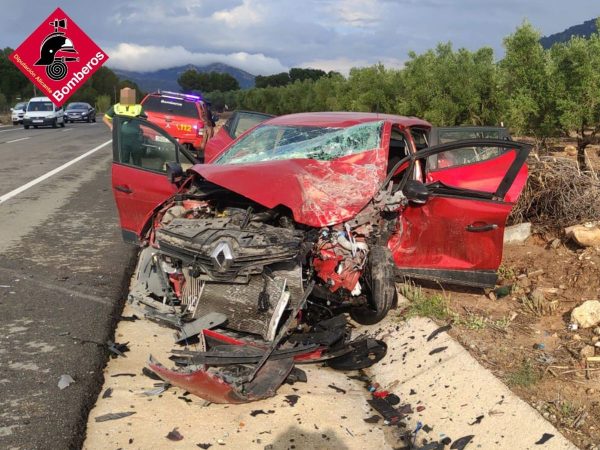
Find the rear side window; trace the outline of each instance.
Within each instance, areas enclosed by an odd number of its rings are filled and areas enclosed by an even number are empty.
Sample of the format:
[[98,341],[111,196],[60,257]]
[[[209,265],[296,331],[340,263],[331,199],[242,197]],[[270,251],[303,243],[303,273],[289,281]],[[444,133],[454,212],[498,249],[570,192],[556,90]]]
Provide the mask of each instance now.
[[182,116],[196,119],[200,118],[199,112],[195,103],[174,98],[153,96],[148,96],[143,104],[144,109],[149,112],[154,112]]

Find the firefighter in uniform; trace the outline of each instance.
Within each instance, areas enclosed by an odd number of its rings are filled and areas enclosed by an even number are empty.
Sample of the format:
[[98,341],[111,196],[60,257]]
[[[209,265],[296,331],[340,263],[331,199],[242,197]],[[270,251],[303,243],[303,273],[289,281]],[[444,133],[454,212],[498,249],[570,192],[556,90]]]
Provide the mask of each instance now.
[[[121,126],[120,135],[121,145],[120,162],[127,164],[142,165],[142,156],[143,152],[142,143],[142,133],[138,123],[135,121],[124,121]],[[147,118],[142,106],[135,103],[135,90],[130,88],[123,88],[120,92],[120,102],[110,107],[103,117],[103,121],[112,131],[112,120],[115,115],[122,116]]]

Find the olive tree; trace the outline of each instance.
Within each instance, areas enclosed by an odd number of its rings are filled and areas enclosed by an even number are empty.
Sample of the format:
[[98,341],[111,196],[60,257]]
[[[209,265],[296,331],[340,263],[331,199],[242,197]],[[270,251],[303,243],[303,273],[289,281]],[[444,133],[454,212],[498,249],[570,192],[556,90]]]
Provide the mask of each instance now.
[[597,31],[588,39],[580,37],[574,37],[568,42],[554,45],[551,50],[551,81],[553,86],[560,129],[566,135],[573,131],[577,135],[578,161],[580,168],[587,168],[585,153],[586,146],[600,142],[600,37]]
[[515,32],[504,39],[505,56],[499,64],[501,71],[501,85],[503,97],[505,101],[502,113],[508,124],[516,133],[531,135],[538,140],[542,140],[556,132],[557,118],[553,94],[550,82],[549,58],[539,41],[541,35],[530,23],[524,22]]

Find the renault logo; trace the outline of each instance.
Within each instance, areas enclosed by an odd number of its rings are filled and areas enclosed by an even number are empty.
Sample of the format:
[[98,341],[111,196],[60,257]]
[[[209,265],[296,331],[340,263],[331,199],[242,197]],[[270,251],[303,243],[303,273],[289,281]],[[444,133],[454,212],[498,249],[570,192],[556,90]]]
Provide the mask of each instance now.
[[217,245],[210,255],[213,264],[217,271],[223,272],[230,268],[233,262],[233,253],[231,248],[228,242],[222,241],[217,244]]

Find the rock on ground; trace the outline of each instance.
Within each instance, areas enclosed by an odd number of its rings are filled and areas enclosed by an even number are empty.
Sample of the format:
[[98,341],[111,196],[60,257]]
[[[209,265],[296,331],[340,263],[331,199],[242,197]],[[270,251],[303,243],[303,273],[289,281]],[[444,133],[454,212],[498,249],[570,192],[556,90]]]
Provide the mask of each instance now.
[[589,300],[574,309],[571,314],[571,321],[578,324],[582,328],[588,328],[593,327],[600,324],[600,301],[596,300]]

